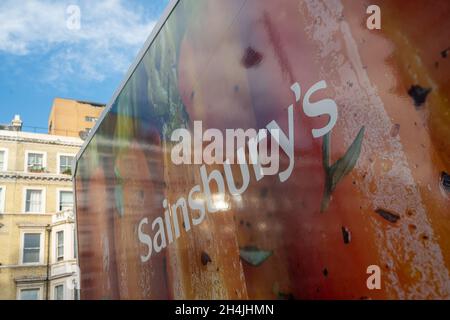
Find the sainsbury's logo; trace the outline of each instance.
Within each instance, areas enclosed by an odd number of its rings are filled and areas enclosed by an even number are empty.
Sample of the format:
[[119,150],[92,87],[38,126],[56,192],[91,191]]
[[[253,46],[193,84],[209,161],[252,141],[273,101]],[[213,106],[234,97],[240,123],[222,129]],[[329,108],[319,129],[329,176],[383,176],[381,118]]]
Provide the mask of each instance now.
[[[300,102],[301,94],[301,86],[296,82],[290,87],[295,96],[295,104],[288,107],[288,115],[289,125],[288,132],[284,133],[276,121],[271,121],[264,129],[229,129],[225,129],[225,137],[222,130],[211,128],[203,132],[202,121],[194,121],[193,134],[188,129],[182,128],[174,130],[171,136],[171,141],[176,143],[172,150],[171,155],[172,162],[177,165],[186,164],[205,164],[209,165],[216,164],[233,163],[267,164],[277,168],[279,164],[274,162],[278,162],[279,147],[288,155],[292,163],[293,159],[293,130],[293,119],[294,105]],[[316,92],[327,87],[325,80],[314,85],[307,91],[303,100],[303,111],[309,117],[315,117],[323,115],[329,115],[329,122],[324,128],[312,129],[312,137],[319,138],[331,131],[335,124],[338,116],[336,103],[330,99],[324,99],[317,102],[311,102],[311,96]],[[246,141],[249,152],[249,157],[239,157],[240,149],[246,150]],[[270,154],[268,150],[269,144],[271,147]]]
[[[146,250],[141,255],[141,260],[144,264],[149,260],[153,252],[158,253],[171,243],[180,237],[180,225],[187,231],[203,222],[207,213],[213,213],[227,210],[229,206],[226,201],[226,197],[240,197],[248,188],[250,181],[250,166],[257,182],[267,175],[278,175],[280,182],[286,182],[291,175],[295,164],[294,149],[294,131],[295,127],[294,112],[295,106],[301,101],[301,87],[297,82],[290,86],[296,101],[287,108],[288,128],[286,132],[281,129],[279,124],[274,120],[267,124],[265,128],[258,130],[229,129],[225,130],[225,139],[221,130],[215,129],[208,129],[203,133],[202,121],[194,121],[193,137],[189,130],[182,128],[172,131],[171,140],[175,144],[171,152],[171,161],[176,165],[200,164],[201,183],[195,185],[185,197],[180,197],[174,204],[170,204],[168,200],[164,199],[163,204],[164,214],[152,221],[151,226],[148,218],[143,218],[138,224],[138,239]],[[338,116],[337,104],[331,99],[323,99],[315,102],[311,101],[314,93],[327,88],[326,81],[319,81],[306,91],[302,103],[302,108],[305,115],[309,117],[314,117],[326,115],[330,118],[325,127],[312,129],[311,133],[314,138],[319,138],[330,132],[336,124]],[[235,163],[239,164],[242,178],[235,180],[230,165]],[[280,152],[284,153],[290,159],[287,168],[280,168]],[[207,165],[213,164],[223,165],[223,173],[216,169],[208,172]],[[241,185],[237,186],[235,181],[241,181]],[[210,188],[214,183],[217,188]]]

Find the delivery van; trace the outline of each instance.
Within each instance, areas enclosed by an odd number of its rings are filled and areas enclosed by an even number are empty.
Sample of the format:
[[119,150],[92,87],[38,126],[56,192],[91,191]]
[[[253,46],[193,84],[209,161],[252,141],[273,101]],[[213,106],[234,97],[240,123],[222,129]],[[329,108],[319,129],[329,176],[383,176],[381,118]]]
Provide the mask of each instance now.
[[258,0],[178,0],[170,4],[77,157],[75,174],[77,227],[82,299],[450,299],[450,57],[450,1]]

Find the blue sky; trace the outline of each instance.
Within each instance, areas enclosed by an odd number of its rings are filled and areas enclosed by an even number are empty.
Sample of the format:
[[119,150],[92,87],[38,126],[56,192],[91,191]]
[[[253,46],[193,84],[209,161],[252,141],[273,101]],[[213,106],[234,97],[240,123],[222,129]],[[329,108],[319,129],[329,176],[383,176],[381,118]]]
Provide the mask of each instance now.
[[[0,123],[9,123],[15,114],[20,114],[24,122],[25,130],[32,131],[31,127],[47,127],[48,115],[54,98],[59,97],[107,103],[121,81],[167,4],[169,0],[28,0],[21,1],[12,0],[1,0],[0,5]],[[78,6],[80,14],[80,29],[67,27],[77,18],[72,5]]]

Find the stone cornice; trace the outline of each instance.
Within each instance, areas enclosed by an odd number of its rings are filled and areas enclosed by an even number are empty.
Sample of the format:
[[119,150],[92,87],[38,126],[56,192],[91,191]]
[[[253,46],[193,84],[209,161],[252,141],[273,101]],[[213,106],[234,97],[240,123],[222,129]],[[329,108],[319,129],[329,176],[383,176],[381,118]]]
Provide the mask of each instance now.
[[46,269],[42,269],[47,267],[47,265],[45,264],[2,264],[1,266],[0,264],[0,269],[17,268],[39,268],[44,270]]
[[[24,277],[16,278],[13,280],[17,283],[27,283],[42,282],[47,280],[46,277],[47,276],[26,276],[22,276]],[[46,265],[39,265],[39,267],[45,266]],[[30,267],[30,266],[24,266],[26,267]]]
[[2,171],[4,172],[0,172],[0,179],[11,179],[16,180],[14,179],[31,180],[44,181],[71,182],[72,180],[72,176],[68,175],[57,174],[45,173],[32,173],[12,171]]
[[67,137],[62,137],[43,134],[39,134],[25,133],[24,134],[16,133],[12,134],[8,132],[7,134],[0,132],[0,141],[22,142],[26,142],[39,144],[56,145],[74,147],[80,148],[84,142],[80,139],[78,139]]

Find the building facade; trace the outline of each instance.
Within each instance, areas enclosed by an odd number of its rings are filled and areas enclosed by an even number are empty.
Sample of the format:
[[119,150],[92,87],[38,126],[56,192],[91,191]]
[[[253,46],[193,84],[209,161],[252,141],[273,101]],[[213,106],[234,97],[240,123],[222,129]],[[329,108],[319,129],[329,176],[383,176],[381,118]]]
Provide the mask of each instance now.
[[75,223],[73,205],[72,167],[76,154],[83,142],[81,138],[23,132],[16,126],[12,125],[6,130],[0,130],[0,299],[78,299],[78,276]]
[[76,137],[84,139],[95,124],[103,111],[105,106],[104,104],[67,99],[59,98],[55,98],[53,103],[48,122],[48,130],[49,134],[63,136]]

